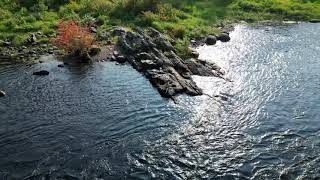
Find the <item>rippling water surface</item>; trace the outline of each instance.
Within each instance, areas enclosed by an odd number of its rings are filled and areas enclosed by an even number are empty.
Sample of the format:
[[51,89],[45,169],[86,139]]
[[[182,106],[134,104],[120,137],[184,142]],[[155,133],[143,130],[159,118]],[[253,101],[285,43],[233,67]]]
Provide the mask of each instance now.
[[[217,63],[225,70],[231,82],[212,77],[193,77],[209,96],[193,97],[179,96],[177,105],[160,97],[144,77],[128,66],[123,66],[110,63],[97,63],[91,66],[58,68],[56,61],[30,66],[0,62],[0,87],[7,92],[8,96],[0,99],[0,179],[163,179],[320,179],[320,58],[320,24],[300,24],[286,27],[249,27],[240,25],[231,33],[232,41],[228,43],[219,43],[215,46],[199,48],[200,58]],[[34,70],[46,69],[50,71],[49,77],[35,77],[31,75]]]

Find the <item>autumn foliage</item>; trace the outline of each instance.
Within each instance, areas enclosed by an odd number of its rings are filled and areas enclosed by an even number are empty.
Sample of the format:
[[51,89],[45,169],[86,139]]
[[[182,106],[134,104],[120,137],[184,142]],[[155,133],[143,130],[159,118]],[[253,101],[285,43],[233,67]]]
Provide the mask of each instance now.
[[63,21],[59,23],[58,28],[58,36],[53,40],[55,45],[64,50],[66,53],[71,54],[79,54],[77,55],[83,54],[89,51],[90,47],[96,43],[94,38],[90,33],[90,32],[89,28],[85,28],[80,26],[79,24],[74,21],[69,21],[65,22]]

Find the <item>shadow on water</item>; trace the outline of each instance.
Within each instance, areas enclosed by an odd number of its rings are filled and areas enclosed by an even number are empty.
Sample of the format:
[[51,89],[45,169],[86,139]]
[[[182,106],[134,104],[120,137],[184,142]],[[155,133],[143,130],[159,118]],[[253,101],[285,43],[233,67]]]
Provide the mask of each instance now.
[[[36,179],[48,177],[54,179],[59,177],[67,179],[90,179],[99,177],[110,179],[124,177],[129,169],[128,160],[128,154],[134,152],[139,153],[144,147],[147,140],[157,139],[165,135],[168,130],[176,126],[176,119],[187,119],[187,113],[182,110],[176,109],[172,103],[162,99],[144,77],[129,66],[123,65],[119,66],[113,63],[97,63],[87,66],[66,66],[62,69],[56,66],[62,62],[52,61],[51,62],[33,65],[13,64],[0,66],[0,87],[4,88],[8,95],[0,100],[0,179]],[[33,72],[42,69],[48,70],[50,75],[42,77],[32,76]]]

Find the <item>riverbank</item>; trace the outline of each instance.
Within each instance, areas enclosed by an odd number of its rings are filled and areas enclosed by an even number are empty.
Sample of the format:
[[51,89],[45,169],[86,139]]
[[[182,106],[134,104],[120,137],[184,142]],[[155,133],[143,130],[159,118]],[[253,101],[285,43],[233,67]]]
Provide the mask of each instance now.
[[159,1],[149,0],[122,0],[115,2],[108,0],[101,0],[60,1],[55,3],[48,1],[8,2],[4,0],[0,0],[2,6],[0,9],[0,43],[2,56],[9,56],[22,61],[34,61],[38,55],[52,54],[56,49],[51,43],[51,39],[56,36],[56,25],[62,20],[68,20],[72,19],[78,22],[84,26],[88,26],[98,41],[103,39],[114,44],[116,40],[108,33],[117,26],[131,29],[137,27],[147,28],[150,27],[154,28],[165,35],[171,42],[181,58],[189,58],[192,54],[188,47],[195,40],[202,39],[209,35],[217,35],[227,28],[231,24],[236,23],[242,20],[252,23],[265,20],[280,21],[286,20],[305,21],[315,21],[320,18],[320,3],[311,1],[299,2],[291,0],[286,1],[274,0],[268,2],[255,0],[218,0],[206,1],[202,0],[198,1],[179,1],[163,0]]

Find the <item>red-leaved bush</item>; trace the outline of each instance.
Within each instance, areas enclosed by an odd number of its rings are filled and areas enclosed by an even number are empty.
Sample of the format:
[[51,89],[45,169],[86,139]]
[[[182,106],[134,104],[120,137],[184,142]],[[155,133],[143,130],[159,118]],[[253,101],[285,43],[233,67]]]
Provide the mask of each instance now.
[[60,48],[64,50],[66,53],[80,55],[88,52],[91,46],[95,44],[96,43],[94,38],[90,33],[90,32],[89,28],[85,28],[80,26],[79,24],[74,21],[69,21],[65,22],[63,21],[59,23],[58,28],[58,36],[54,39],[53,40],[55,45]]

